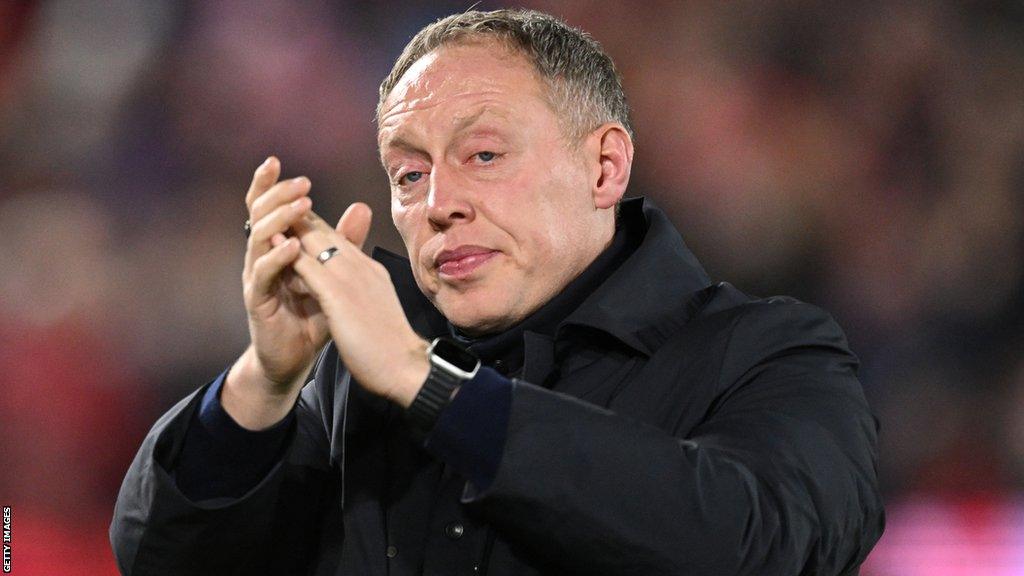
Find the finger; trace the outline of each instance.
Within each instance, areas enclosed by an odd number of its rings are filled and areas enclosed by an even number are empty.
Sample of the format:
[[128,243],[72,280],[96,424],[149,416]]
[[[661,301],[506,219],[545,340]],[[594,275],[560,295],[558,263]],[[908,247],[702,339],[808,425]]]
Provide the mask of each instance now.
[[[296,237],[300,240],[303,251],[315,258],[325,250],[333,247],[338,249],[338,253],[331,257],[331,260],[344,261],[357,255],[365,257],[359,248],[329,226],[326,231],[318,227],[314,229],[306,229],[295,227]],[[339,265],[331,262],[331,266]]]
[[335,229],[325,220],[313,211],[309,211],[304,218],[292,228],[296,235],[301,235],[309,232],[316,231],[324,233],[333,233]]
[[304,249],[314,255],[325,249],[333,246],[347,252],[362,253],[361,249],[368,235],[373,211],[364,203],[358,202],[349,206],[339,221],[337,227],[332,227],[313,211],[308,212],[299,224],[293,227],[293,231],[302,242]]
[[[308,251],[317,250],[311,253],[315,255],[327,248],[333,246],[346,251],[361,253],[359,248],[342,235],[337,232],[335,228],[330,225],[313,211],[309,211],[301,221],[292,227],[293,232],[302,242],[304,248]],[[349,211],[346,211],[343,220],[349,217]]]
[[285,268],[293,263],[301,253],[298,240],[291,238],[273,248],[256,260],[253,265],[252,294],[259,301],[271,292],[274,282]]
[[283,272],[281,277],[287,289],[294,294],[301,296],[307,296],[311,294],[310,289],[301,276],[292,269],[288,268]]
[[372,219],[372,211],[368,205],[362,202],[358,202],[350,205],[346,210],[337,224],[336,231],[361,250],[363,247],[368,236]]
[[279,235],[283,237],[285,231],[298,221],[311,209],[311,200],[307,197],[301,197],[288,204],[278,207],[272,212],[253,224],[248,242],[248,247],[246,255],[246,268],[250,270],[250,265],[274,247],[271,239]]
[[250,219],[254,223],[278,207],[308,195],[312,186],[308,178],[301,176],[276,183],[254,200],[250,209]]
[[[337,306],[337,298],[342,297],[348,292],[344,274],[340,275],[326,265],[321,263],[304,248],[291,264],[291,268],[303,279],[310,292],[325,313],[330,314],[326,309]],[[348,245],[350,254],[366,260],[356,265],[368,266],[383,274],[388,274],[383,266],[378,262],[369,258],[350,244],[342,240],[344,244]],[[333,258],[326,264],[331,264],[342,257],[341,253]]]
[[330,293],[331,285],[337,281],[332,279],[332,273],[313,256],[302,249],[298,255],[291,263],[292,267],[304,281],[310,292],[323,308],[325,296]]
[[274,156],[269,156],[255,171],[251,183],[246,195],[245,200],[247,208],[251,214],[254,201],[275,183],[279,177],[280,173],[280,161]]
[[[307,296],[311,294],[308,287],[299,275],[289,268],[281,272],[281,279],[287,289],[293,293],[300,296]],[[272,236],[271,241],[271,245],[276,247],[288,240],[288,237],[281,233],[277,233]]]

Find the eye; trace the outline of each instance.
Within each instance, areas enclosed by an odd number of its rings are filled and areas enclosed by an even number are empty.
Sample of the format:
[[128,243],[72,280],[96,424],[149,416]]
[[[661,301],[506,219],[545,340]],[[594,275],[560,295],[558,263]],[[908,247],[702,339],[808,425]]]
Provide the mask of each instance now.
[[406,183],[414,183],[420,180],[423,176],[423,172],[415,171],[410,171],[399,178],[398,182],[400,185]]
[[488,151],[482,151],[484,152],[479,152],[474,155],[483,162],[490,162],[496,158],[496,154],[492,152]]

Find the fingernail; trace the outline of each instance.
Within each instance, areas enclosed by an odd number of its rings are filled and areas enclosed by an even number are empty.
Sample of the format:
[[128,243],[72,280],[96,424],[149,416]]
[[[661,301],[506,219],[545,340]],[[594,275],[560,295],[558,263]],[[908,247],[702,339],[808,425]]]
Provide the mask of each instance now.
[[303,207],[305,203],[309,201],[309,197],[303,197],[291,202],[291,207],[294,209],[299,209]]

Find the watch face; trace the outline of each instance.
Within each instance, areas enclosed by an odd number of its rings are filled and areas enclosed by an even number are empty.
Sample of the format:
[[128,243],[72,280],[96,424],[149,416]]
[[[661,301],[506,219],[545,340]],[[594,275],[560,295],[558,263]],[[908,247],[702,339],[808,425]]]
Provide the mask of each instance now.
[[460,370],[467,372],[472,372],[477,366],[479,360],[476,356],[450,340],[444,338],[440,338],[435,341],[432,350],[433,354],[448,362]]

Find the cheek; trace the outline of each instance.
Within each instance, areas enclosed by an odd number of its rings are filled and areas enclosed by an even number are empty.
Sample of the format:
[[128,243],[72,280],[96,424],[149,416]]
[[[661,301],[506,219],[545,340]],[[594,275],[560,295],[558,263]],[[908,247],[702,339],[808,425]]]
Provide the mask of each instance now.
[[391,210],[392,220],[404,243],[410,251],[417,245],[416,240],[418,234],[417,223],[417,208],[412,208],[403,206],[398,202],[393,200]]
[[587,210],[585,184],[572,169],[574,165],[556,167],[543,182],[535,183],[533,187],[534,193],[528,198],[524,198],[520,205],[531,207],[529,213],[524,214],[525,220],[522,224],[533,230],[535,241],[546,249],[557,248],[564,249],[577,238],[579,225]]
[[539,277],[560,281],[564,275],[578,273],[580,252],[585,246],[592,223],[587,215],[594,207],[588,203],[585,180],[567,170],[553,176],[536,189],[539,193],[532,197],[523,199],[522,205],[532,206],[530,212],[519,220],[520,229],[530,231],[519,239],[530,254],[530,266]]
[[566,234],[564,213],[559,212],[555,207],[547,204],[533,204],[530,213],[518,222],[518,232],[517,245],[523,252],[525,259],[524,266],[533,273],[550,274],[553,269],[562,265],[558,263],[565,255],[570,236]]
[[426,221],[424,209],[421,205],[403,206],[399,203],[392,201],[392,220],[402,239],[407,251],[407,256],[410,260],[414,278],[421,292],[431,297],[437,293],[439,288],[437,278],[428,273],[420,259],[420,254],[424,243],[430,238],[429,227],[424,225]]
[[407,250],[407,255],[414,264],[413,268],[415,272],[419,268],[417,256],[420,247],[419,234],[415,222],[415,215],[412,210],[401,208],[396,208],[393,203],[392,210],[392,218],[394,225],[400,236]]

